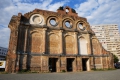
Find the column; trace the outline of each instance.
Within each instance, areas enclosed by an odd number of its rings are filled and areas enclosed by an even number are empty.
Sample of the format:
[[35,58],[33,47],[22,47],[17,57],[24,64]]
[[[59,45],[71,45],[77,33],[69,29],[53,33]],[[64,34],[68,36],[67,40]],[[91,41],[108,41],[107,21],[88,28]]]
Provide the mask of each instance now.
[[46,51],[46,32],[47,28],[43,28],[43,42],[42,40],[43,44],[43,50],[42,51],[44,55]]
[[63,30],[60,30],[59,34],[60,36],[60,53],[63,54],[63,35],[62,34]]
[[78,47],[79,49],[78,44],[78,39],[77,34],[79,33],[75,32],[74,32],[75,44],[75,53],[77,56],[78,52]]
[[26,27],[25,30],[25,34],[24,47],[24,53],[26,53],[27,42],[28,36],[28,27]]
[[91,48],[92,50],[91,46],[92,46],[91,42],[91,38],[89,34],[86,35],[88,35],[88,39],[87,42],[88,40],[87,45],[88,54],[89,56],[92,52]]

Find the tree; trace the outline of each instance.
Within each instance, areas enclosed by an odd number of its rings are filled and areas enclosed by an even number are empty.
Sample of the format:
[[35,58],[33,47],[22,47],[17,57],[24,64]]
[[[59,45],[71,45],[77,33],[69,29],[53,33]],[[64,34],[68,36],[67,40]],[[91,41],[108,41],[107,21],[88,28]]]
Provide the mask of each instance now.
[[119,60],[117,56],[115,54],[114,56],[114,63],[117,63]]

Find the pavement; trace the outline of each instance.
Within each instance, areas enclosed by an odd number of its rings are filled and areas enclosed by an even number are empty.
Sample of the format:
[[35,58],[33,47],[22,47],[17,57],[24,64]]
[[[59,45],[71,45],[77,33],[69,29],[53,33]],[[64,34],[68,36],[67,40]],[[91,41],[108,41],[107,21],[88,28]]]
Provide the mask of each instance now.
[[115,70],[101,71],[90,71],[86,72],[88,71],[82,72],[72,72],[58,73],[33,73],[23,74],[25,73],[21,74],[0,74],[0,80],[120,80],[120,69]]

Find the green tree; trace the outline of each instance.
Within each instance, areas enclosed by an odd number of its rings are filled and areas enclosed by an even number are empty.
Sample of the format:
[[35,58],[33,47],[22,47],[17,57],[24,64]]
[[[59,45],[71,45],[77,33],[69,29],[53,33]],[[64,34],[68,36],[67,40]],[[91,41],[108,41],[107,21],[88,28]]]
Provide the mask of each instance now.
[[117,56],[115,54],[114,56],[114,63],[117,63],[119,60]]

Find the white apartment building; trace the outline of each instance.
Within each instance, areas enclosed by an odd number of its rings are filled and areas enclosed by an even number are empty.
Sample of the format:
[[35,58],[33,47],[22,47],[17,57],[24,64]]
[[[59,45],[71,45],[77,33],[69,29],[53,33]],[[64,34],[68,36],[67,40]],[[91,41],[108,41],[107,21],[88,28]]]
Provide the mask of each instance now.
[[118,26],[117,24],[107,24],[105,25],[92,25],[91,27],[93,31],[94,31],[96,36],[99,40],[104,48],[108,51],[109,51],[114,54],[119,58],[119,62],[120,60],[120,36]]
[[2,60],[6,60],[5,59],[8,49],[7,48],[0,47],[0,61]]

